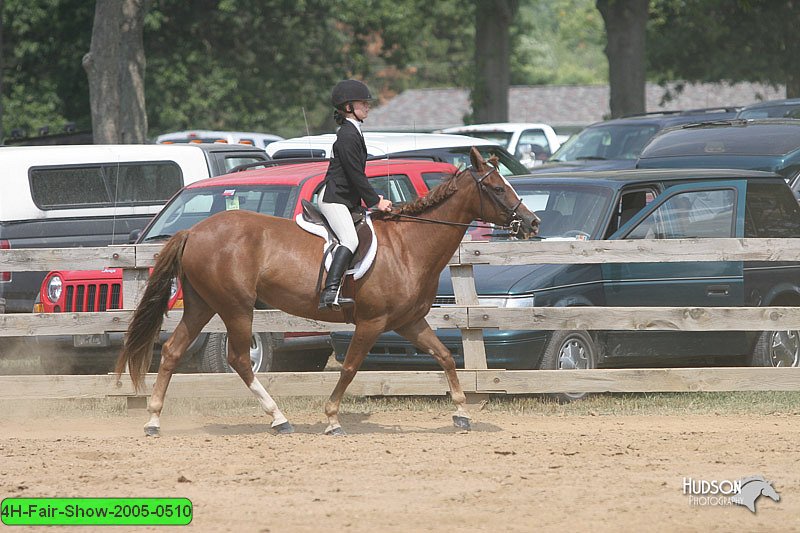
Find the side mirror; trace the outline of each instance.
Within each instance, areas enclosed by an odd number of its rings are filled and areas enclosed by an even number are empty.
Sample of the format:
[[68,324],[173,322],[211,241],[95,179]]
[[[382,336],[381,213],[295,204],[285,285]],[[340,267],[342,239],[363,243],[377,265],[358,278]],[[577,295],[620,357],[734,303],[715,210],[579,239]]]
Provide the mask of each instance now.
[[128,244],[135,244],[138,240],[142,232],[142,229],[135,229],[130,232],[128,240]]

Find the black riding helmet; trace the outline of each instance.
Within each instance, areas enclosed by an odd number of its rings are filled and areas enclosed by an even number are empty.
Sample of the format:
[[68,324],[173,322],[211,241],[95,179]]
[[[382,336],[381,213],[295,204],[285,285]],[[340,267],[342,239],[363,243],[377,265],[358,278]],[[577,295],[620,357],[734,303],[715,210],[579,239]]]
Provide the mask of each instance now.
[[332,89],[331,102],[334,107],[338,109],[342,109],[347,104],[354,101],[369,101],[373,99],[368,87],[361,81],[353,79],[350,79],[341,81]]

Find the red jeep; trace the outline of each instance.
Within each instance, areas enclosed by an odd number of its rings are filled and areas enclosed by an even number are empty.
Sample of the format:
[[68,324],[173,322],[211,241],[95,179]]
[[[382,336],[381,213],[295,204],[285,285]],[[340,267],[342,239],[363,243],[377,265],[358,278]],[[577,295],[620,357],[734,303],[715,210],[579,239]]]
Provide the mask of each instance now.
[[[242,171],[203,180],[184,187],[162,210],[135,239],[136,244],[164,241],[180,230],[186,229],[220,210],[244,209],[292,219],[302,210],[301,200],[314,200],[327,170],[328,160],[288,164]],[[52,271],[44,278],[35,307],[35,312],[55,313],[96,312],[122,308],[122,269],[109,269],[99,271]],[[328,333],[254,333],[251,345],[251,361],[254,371],[284,371],[322,370],[331,353]],[[120,332],[92,335],[39,336],[36,343],[49,345],[51,357],[41,357],[45,370],[51,373],[67,373],[71,371],[109,371],[123,339]],[[451,164],[421,160],[376,160],[367,162],[366,172],[376,190],[395,204],[402,204],[423,195],[445,176],[457,170]],[[197,368],[205,372],[231,372],[226,360],[226,335],[222,333],[203,333],[189,348],[182,364],[187,369]],[[170,303],[171,308],[182,308],[180,288],[176,287]],[[487,231],[482,228],[474,232],[476,238]],[[156,348],[169,337],[163,333]]]

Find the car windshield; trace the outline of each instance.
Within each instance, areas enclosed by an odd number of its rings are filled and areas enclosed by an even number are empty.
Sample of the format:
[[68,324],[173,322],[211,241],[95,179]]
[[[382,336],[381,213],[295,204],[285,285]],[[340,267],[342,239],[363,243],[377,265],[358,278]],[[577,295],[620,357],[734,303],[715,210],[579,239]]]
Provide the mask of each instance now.
[[529,209],[535,212],[540,219],[539,237],[549,238],[598,239],[604,228],[603,223],[613,196],[611,189],[595,186],[547,184],[515,184],[515,189]]
[[562,162],[569,161],[594,160],[636,159],[645,145],[659,130],[659,126],[652,124],[608,124],[594,127],[588,127],[572,137],[551,157],[549,161]]
[[246,210],[286,218],[290,217],[294,211],[295,187],[272,185],[249,185],[247,186],[210,187],[204,188],[184,189],[157,215],[142,235],[139,242],[155,241],[170,237],[180,230],[186,229],[216,213],[228,210]]

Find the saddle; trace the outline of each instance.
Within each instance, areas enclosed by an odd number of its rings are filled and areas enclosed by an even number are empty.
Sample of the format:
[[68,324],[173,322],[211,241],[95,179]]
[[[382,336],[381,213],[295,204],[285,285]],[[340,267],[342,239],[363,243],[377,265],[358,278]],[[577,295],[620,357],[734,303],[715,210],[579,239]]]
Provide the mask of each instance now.
[[[358,238],[359,243],[353,258],[350,264],[351,269],[365,258],[371,246],[373,239],[373,233],[367,221],[365,212],[362,209],[351,213],[351,214]],[[338,238],[330,227],[322,214],[316,205],[307,200],[303,199],[301,202],[302,208],[302,217],[305,222],[323,227],[327,232],[329,238],[325,240],[332,243],[325,252],[326,257],[331,252],[339,242]]]
[[[376,253],[376,243],[370,221],[363,210],[351,213],[359,242],[350,264],[342,279],[341,295],[352,300],[355,295],[355,281],[364,275],[369,269]],[[332,230],[316,205],[306,200],[301,200],[302,212],[295,218],[296,222],[301,228],[325,239],[325,245],[316,288],[317,294],[321,290],[323,276],[327,266],[332,258],[332,252],[339,243],[338,238]],[[353,323],[353,306],[345,306],[343,309],[345,313],[345,318],[348,323]]]

